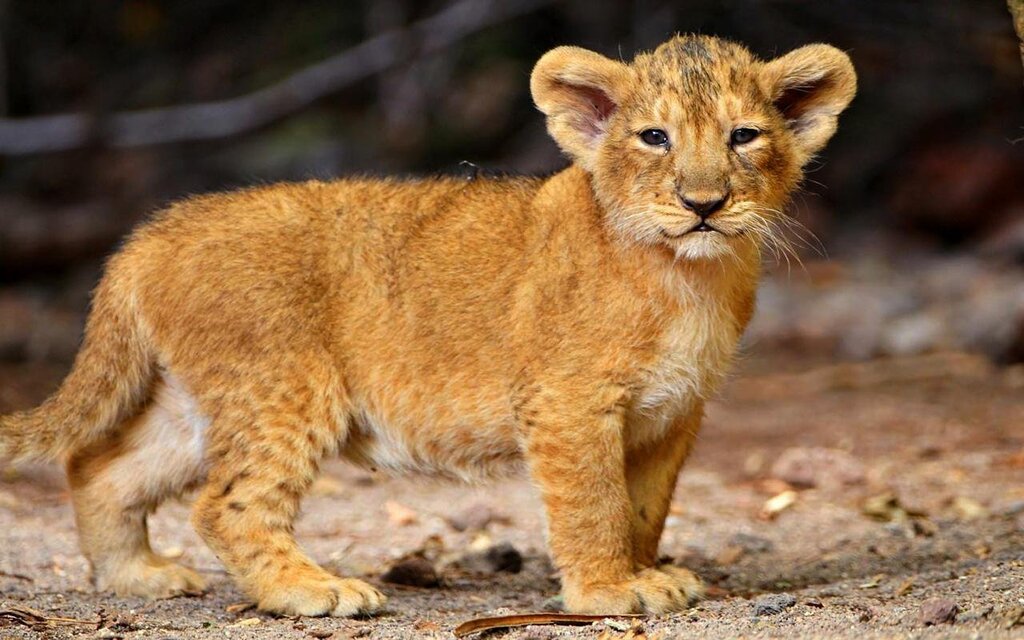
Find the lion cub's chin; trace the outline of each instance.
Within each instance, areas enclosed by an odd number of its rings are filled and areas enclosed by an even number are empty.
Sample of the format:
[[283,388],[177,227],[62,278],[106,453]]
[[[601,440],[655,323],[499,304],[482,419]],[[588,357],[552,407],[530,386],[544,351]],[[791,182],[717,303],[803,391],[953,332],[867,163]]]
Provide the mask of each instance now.
[[672,240],[669,245],[675,252],[676,259],[694,261],[713,259],[720,259],[727,256],[732,256],[736,254],[736,247],[733,246],[736,239],[716,231],[710,232],[693,232]]

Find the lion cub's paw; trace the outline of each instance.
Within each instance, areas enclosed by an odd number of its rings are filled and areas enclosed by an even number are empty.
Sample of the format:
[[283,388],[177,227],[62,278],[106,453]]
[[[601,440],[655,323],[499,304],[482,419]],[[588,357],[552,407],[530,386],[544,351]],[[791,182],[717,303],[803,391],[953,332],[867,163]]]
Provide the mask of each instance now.
[[640,613],[661,614],[674,612],[686,609],[702,596],[703,590],[700,580],[692,573],[679,567],[663,566],[665,567],[642,569],[635,577],[620,584],[576,589],[566,589],[565,598],[566,610],[577,613],[618,614]]
[[109,589],[119,596],[138,596],[154,599],[168,598],[183,595],[199,595],[205,590],[205,581],[193,570],[154,555],[122,564],[114,569],[98,573],[96,582],[99,589]]
[[286,615],[315,616],[331,616],[344,617],[373,612],[379,610],[388,598],[370,585],[360,580],[339,578],[324,572],[322,577],[294,580],[281,580],[266,589],[266,595],[259,599],[258,607],[265,611]]
[[705,589],[703,583],[699,577],[688,569],[668,564],[658,566],[655,570],[667,574],[677,587],[687,598],[688,606],[692,605],[703,598],[705,594]]

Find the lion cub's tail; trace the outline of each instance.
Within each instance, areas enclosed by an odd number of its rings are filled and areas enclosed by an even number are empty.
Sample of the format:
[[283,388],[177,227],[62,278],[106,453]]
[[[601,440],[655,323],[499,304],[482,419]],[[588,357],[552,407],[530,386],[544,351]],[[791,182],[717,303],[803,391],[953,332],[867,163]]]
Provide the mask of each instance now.
[[154,361],[131,301],[132,296],[118,290],[109,271],[96,291],[82,346],[68,375],[57,392],[37,408],[0,417],[0,458],[15,460],[64,458],[74,451],[104,436],[145,399],[154,374]]

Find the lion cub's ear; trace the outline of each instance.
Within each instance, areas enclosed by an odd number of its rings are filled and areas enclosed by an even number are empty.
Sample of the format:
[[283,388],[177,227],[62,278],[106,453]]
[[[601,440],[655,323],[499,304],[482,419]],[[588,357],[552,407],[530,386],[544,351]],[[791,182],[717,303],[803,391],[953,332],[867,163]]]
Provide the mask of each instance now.
[[608,120],[620,105],[628,86],[630,70],[626,64],[612,60],[589,50],[565,46],[548,51],[535,65],[531,77],[531,91],[535,104],[547,117],[548,131],[561,148],[585,169],[592,170],[595,148],[605,133]]
[[856,93],[856,75],[849,57],[843,52],[829,45],[814,44],[802,47],[764,64],[760,77],[766,92],[788,122],[805,161],[824,146],[836,130],[838,116],[848,105]]

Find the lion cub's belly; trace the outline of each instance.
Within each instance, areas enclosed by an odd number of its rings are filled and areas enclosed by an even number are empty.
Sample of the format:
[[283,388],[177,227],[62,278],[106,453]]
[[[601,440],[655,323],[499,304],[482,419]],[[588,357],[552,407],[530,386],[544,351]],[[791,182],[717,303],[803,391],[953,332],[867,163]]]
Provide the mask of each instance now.
[[473,482],[520,473],[525,467],[513,424],[500,422],[488,424],[477,416],[468,416],[466,421],[434,423],[429,421],[397,417],[390,422],[364,411],[355,415],[342,451],[342,457],[364,468],[399,473],[414,473]]

